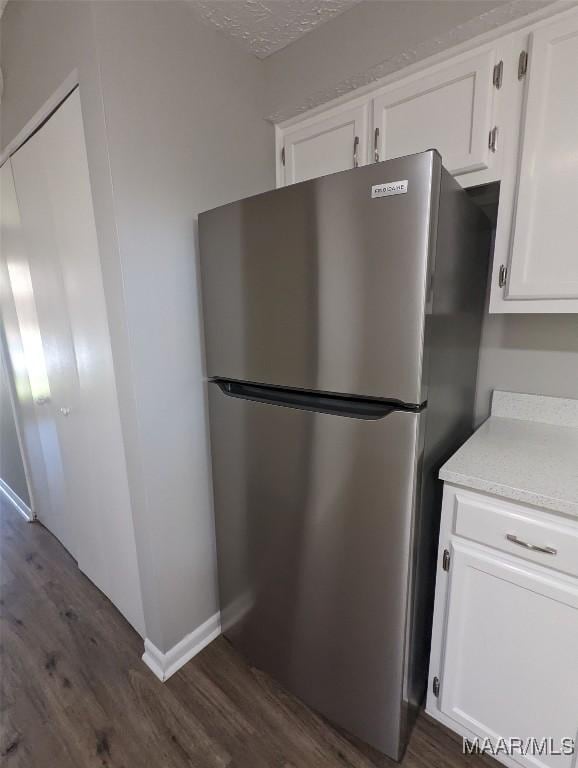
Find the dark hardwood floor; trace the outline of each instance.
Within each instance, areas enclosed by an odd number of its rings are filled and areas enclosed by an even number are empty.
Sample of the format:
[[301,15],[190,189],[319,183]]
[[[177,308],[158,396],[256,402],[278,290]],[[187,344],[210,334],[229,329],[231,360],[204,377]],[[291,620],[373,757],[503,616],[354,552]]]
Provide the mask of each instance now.
[[[162,685],[140,660],[143,642],[99,590],[84,577],[58,541],[39,524],[28,524],[5,502],[0,499],[0,625],[1,639],[0,762],[7,768],[80,768],[102,766],[118,768],[225,768],[327,768],[334,766],[361,768],[396,765],[385,758],[353,745],[297,700],[283,692],[267,676],[248,667],[221,637]],[[414,731],[402,766],[410,768],[498,765],[489,760],[461,755],[461,740],[422,716]]]

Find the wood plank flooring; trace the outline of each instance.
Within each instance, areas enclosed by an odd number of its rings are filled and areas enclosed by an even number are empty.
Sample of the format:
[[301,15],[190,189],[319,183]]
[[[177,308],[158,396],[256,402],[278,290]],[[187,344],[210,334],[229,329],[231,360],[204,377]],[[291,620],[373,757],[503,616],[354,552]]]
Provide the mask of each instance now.
[[[7,768],[225,768],[383,768],[396,764],[346,739],[262,673],[248,667],[223,638],[219,638],[163,685],[141,662],[143,642],[105,597],[81,573],[58,541],[41,524],[29,524],[4,501],[0,501],[0,763]],[[479,768],[498,765],[487,758],[461,756],[461,740],[423,716],[419,719],[403,762],[404,768]]]

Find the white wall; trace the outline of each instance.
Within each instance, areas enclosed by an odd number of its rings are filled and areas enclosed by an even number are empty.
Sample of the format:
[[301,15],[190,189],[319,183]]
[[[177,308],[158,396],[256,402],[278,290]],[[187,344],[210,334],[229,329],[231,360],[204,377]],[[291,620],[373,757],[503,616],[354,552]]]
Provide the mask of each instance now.
[[[0,348],[0,477],[29,508],[31,505],[26,478],[11,401],[8,374],[2,350]],[[0,344],[4,343],[0,337]]]
[[273,128],[262,119],[263,65],[201,22],[186,4],[171,1],[88,3],[10,1],[0,23],[2,40],[0,64],[5,78],[1,122],[3,147],[10,141],[72,71],[78,70],[89,165],[123,430],[143,596],[147,637],[164,652],[208,618],[217,608],[210,479],[196,261],[196,213],[206,208],[274,186]]

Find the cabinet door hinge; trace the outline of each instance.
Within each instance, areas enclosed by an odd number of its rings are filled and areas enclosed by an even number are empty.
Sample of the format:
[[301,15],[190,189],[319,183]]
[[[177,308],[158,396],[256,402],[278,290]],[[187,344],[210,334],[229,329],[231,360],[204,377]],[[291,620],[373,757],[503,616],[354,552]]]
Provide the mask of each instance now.
[[518,62],[518,79],[521,80],[526,75],[528,66],[528,51],[521,51]]
[[502,85],[503,75],[503,60],[501,60],[493,67],[493,81],[492,79],[493,84],[496,89],[500,89]]
[[498,284],[502,289],[506,284],[508,270],[507,266],[502,264],[499,269],[498,278]]
[[282,147],[281,152],[281,162],[284,167],[286,163],[285,154],[285,147]]
[[496,126],[489,132],[488,143],[488,147],[492,152],[496,152],[497,148],[498,134],[498,127]]
[[450,564],[451,560],[449,550],[445,549],[443,553],[442,563],[442,567],[444,571],[449,571],[450,567]]
[[433,678],[432,690],[435,697],[439,697],[440,689],[440,681],[438,677],[437,676]]

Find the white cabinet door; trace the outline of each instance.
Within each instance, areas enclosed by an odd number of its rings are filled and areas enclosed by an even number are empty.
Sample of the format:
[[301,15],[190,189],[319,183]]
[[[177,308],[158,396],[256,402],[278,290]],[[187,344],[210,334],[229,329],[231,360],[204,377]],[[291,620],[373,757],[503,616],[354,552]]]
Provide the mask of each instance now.
[[[551,738],[556,746],[566,738],[576,738],[578,730],[578,583],[575,579],[551,577],[546,569],[534,569],[514,560],[458,541],[453,543],[452,552],[445,645],[442,660],[440,707],[443,713],[470,731],[495,742],[500,738]],[[543,754],[516,758],[521,763],[529,766],[567,768],[573,766],[573,755],[556,756]]]
[[531,35],[527,91],[524,116],[517,198],[507,294],[508,298],[536,298],[565,299],[578,298],[578,17],[574,16],[539,29]]
[[289,128],[285,131],[283,147],[285,156],[284,183],[290,184],[353,168],[357,165],[364,165],[367,161],[368,103],[352,107],[348,106],[335,111],[320,119],[313,119],[293,129]]
[[489,133],[492,128],[493,68],[496,62],[495,50],[491,49],[439,69],[432,73],[415,76],[401,84],[393,84],[373,100],[373,134],[381,161],[434,148],[440,152],[444,166],[455,175],[488,168],[490,162]]

